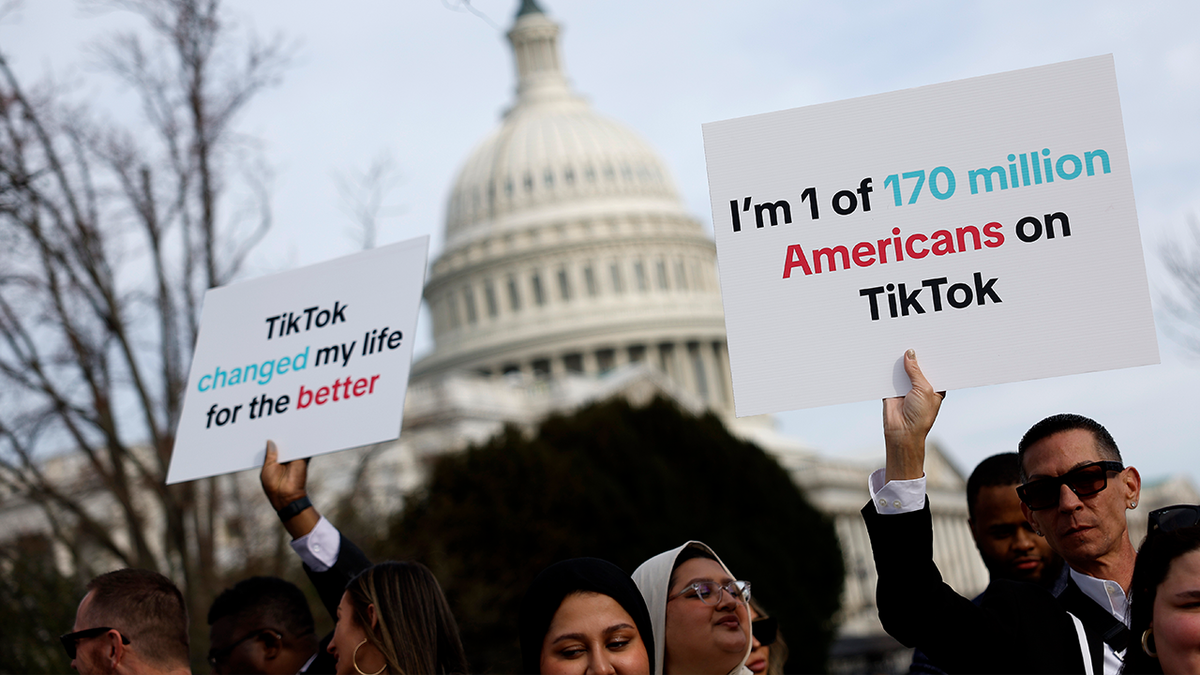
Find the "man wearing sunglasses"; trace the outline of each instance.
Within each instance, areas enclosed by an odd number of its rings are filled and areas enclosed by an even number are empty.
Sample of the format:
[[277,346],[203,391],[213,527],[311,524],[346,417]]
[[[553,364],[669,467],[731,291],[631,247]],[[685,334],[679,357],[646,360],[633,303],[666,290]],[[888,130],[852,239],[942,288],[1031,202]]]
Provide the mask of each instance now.
[[1124,467],[1111,437],[1099,424],[1077,415],[1050,417],[1031,428],[1018,446],[1023,482],[1018,491],[1026,519],[1071,568],[1069,584],[1057,597],[1035,584],[993,579],[979,607],[955,593],[941,578],[932,559],[932,522],[926,502],[923,467],[925,442],[943,400],[921,373],[912,350],[903,359],[913,388],[905,397],[884,400],[884,424],[887,466],[870,477],[871,502],[863,510],[879,575],[877,592],[880,620],[889,633],[906,645],[918,647],[950,672],[1053,672],[1116,675],[1129,637],[1123,621],[1135,554],[1125,524],[1125,510],[1136,506],[1141,482],[1136,469]]
[[146,570],[122,569],[99,576],[88,584],[86,594],[80,604],[72,632],[60,637],[72,667],[82,674],[99,673],[190,674],[188,620],[183,598],[176,586],[163,575]]

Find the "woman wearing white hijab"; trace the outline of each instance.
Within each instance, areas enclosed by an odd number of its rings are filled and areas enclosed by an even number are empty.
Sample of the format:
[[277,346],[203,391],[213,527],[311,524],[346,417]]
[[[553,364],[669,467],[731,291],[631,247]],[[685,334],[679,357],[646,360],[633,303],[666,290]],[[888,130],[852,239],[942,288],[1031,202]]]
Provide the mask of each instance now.
[[747,606],[750,595],[750,583],[736,580],[712,550],[702,542],[690,541],[683,545],[650,558],[635,570],[632,577],[642,594],[649,610],[654,639],[655,657],[655,675],[750,675],[744,664],[752,649],[751,628]]

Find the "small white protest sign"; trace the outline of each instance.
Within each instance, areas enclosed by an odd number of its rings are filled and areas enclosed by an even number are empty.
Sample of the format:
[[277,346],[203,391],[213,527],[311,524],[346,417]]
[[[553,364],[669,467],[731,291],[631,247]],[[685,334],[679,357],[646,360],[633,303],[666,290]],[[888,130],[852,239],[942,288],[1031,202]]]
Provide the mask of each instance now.
[[291,271],[209,290],[205,297],[201,324],[167,480],[169,484],[258,467],[262,464],[268,438],[278,442],[281,462],[399,438],[430,238],[422,237]]
[[910,388],[900,360],[905,349],[915,348],[925,373],[937,388],[952,389],[1157,363],[1158,355],[1113,62],[1110,55],[708,124],[703,131],[737,415],[741,416],[899,395]]

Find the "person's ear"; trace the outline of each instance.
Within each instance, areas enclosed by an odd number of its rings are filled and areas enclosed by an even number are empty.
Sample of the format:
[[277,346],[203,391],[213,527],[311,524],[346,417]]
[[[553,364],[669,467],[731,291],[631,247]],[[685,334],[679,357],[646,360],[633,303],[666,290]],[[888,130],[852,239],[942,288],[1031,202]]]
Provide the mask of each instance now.
[[116,629],[107,631],[104,637],[106,648],[106,655],[114,673],[116,670],[117,665],[123,661],[127,647],[123,643],[122,636]]
[[1139,472],[1135,467],[1129,466],[1123,473],[1122,479],[1126,489],[1126,501],[1135,504],[1139,501],[1141,481]]
[[278,658],[283,649],[283,641],[281,633],[273,631],[264,631],[260,636],[263,647],[263,655],[266,660],[271,660]]

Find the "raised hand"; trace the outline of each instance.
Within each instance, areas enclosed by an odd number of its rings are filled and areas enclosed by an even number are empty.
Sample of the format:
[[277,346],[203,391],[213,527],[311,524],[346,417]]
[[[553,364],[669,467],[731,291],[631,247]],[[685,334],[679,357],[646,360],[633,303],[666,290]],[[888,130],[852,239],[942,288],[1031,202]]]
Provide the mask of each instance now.
[[274,441],[267,441],[266,454],[260,477],[264,492],[272,505],[277,511],[293,501],[307,495],[306,490],[308,459],[296,460],[282,464],[278,462],[278,451]]
[[[278,451],[274,441],[268,441],[264,462],[260,475],[260,480],[264,491],[273,508],[277,511],[298,499],[307,496],[306,489],[308,458],[295,460],[285,463],[278,463]],[[321,517],[314,507],[310,506],[283,523],[294,539],[309,534]]]
[[886,471],[886,480],[908,480],[922,477],[926,438],[937,416],[944,394],[936,392],[922,373],[913,350],[907,350],[903,364],[912,384],[910,391],[903,397],[888,398],[883,400],[883,417],[885,442],[887,450]]

